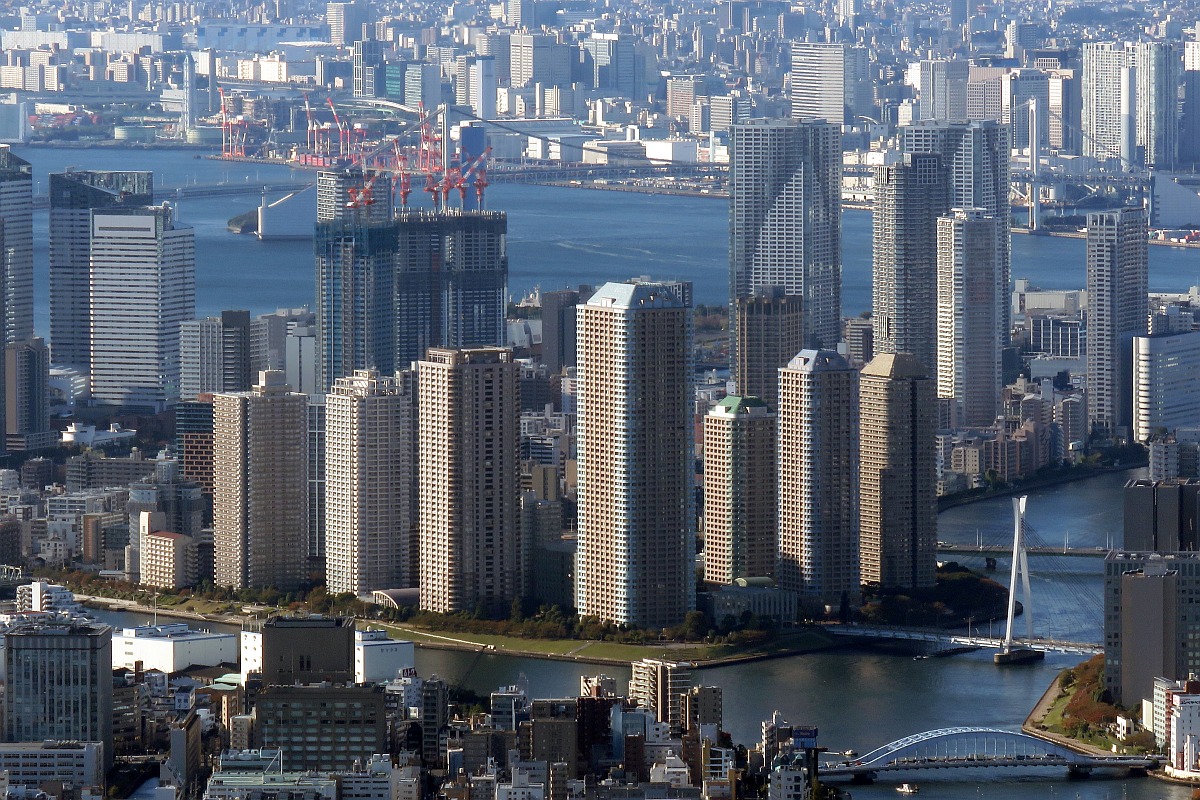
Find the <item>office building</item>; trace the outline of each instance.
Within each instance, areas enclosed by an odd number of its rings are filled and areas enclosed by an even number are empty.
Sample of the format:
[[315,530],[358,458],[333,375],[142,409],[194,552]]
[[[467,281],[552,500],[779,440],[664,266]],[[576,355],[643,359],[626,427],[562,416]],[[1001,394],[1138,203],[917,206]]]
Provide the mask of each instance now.
[[5,742],[61,741],[102,742],[104,763],[109,766],[113,760],[112,667],[112,629],[106,625],[91,622],[60,620],[19,621],[4,632],[4,662],[6,681],[3,699],[3,738]]
[[178,221],[174,209],[165,204],[159,207],[115,208],[91,212],[90,277],[91,393],[93,403],[158,413],[179,400],[179,339],[181,323],[194,317],[195,295],[195,245],[193,228]]
[[1081,147],[1081,84],[1078,71],[1058,69],[1050,72],[1048,84],[1048,108],[1047,143],[1048,147],[1069,155],[1079,155]]
[[531,88],[539,85],[546,88],[571,86],[570,60],[571,50],[567,44],[560,43],[555,35],[546,33],[516,32],[510,36],[510,76],[509,85],[514,88]]
[[363,40],[363,25],[370,21],[369,8],[366,4],[362,4],[356,2],[326,2],[326,22],[329,27],[330,41],[336,47],[350,47],[353,43]]
[[390,639],[385,630],[380,629],[354,630],[354,679],[356,683],[378,683],[396,679],[401,674],[415,669],[415,644],[411,641]]
[[59,441],[59,434],[49,426],[49,354],[43,338],[34,338],[7,345],[4,352],[3,389],[4,398],[0,402],[0,412],[6,416],[0,429],[6,437],[0,451],[19,452],[56,447]]
[[33,207],[33,171],[30,163],[16,155],[8,145],[0,145],[0,217],[3,221],[3,300],[0,305],[4,345],[31,339],[34,334],[34,268],[32,211]]
[[1128,434],[1132,419],[1132,372],[1133,338],[1147,332],[1148,306],[1148,275],[1146,218],[1142,209],[1129,208],[1116,211],[1088,213],[1086,283],[1088,295],[1087,402],[1089,424],[1093,435],[1105,438]]
[[261,747],[280,750],[284,769],[299,771],[350,772],[370,760],[373,754],[386,753],[389,749],[384,691],[382,687],[333,686],[323,685],[271,685],[264,688],[255,698],[255,718],[256,738]]
[[1161,552],[1200,551],[1200,481],[1186,478],[1161,480],[1134,479],[1127,482],[1123,490],[1123,536],[1121,543],[1124,549],[1132,551]]
[[1158,432],[1187,428],[1200,427],[1200,392],[1195,391],[1200,384],[1200,332],[1188,332],[1171,335],[1134,337],[1132,411],[1134,440],[1144,443]]
[[251,392],[217,394],[214,398],[214,437],[213,441],[215,584],[239,589],[273,587],[283,592],[293,591],[307,580],[307,555],[309,547],[307,397],[289,391],[280,371],[263,371]]
[[1003,343],[997,339],[999,302],[994,295],[999,285],[996,238],[998,225],[980,209],[952,209],[951,214],[937,220],[937,284],[936,288],[937,362],[937,397],[953,399],[958,423],[964,427],[987,427],[994,423],[998,408],[998,397],[1002,382],[1001,359]]
[[185,321],[180,327],[180,399],[193,400],[197,395],[206,393],[248,391],[251,385],[250,315],[248,311],[222,311],[221,316]]
[[966,59],[926,59],[919,62],[918,70],[920,98],[918,120],[961,120],[967,118],[967,92],[970,64]]
[[321,683],[345,683],[354,681],[354,622],[353,618],[316,616],[302,617],[275,616],[268,619],[259,630],[243,630],[239,639],[243,675],[257,674],[263,686]]
[[775,578],[781,588],[797,592],[806,604],[838,607],[843,602],[855,603],[860,588],[858,497],[859,432],[858,427],[858,372],[834,351],[803,350],[780,373],[780,403],[778,413],[779,558]]
[[513,598],[523,595],[525,561],[519,521],[520,468],[518,447],[520,426],[519,373],[510,350],[498,348],[452,350],[431,348],[418,366],[419,525],[421,608],[448,614],[483,607],[490,615],[508,611]]
[[1200,635],[1200,620],[1192,613],[1190,600],[1200,588],[1200,556],[1196,553],[1163,553],[1112,551],[1105,559],[1104,588],[1104,615],[1105,683],[1115,702],[1125,706],[1134,706],[1152,698],[1154,679],[1180,680],[1200,671],[1200,652],[1193,644]]
[[352,95],[356,98],[374,98],[384,96],[384,43],[373,38],[368,38],[353,42],[351,46],[352,81]]
[[778,408],[778,370],[787,364],[804,346],[804,318],[802,297],[786,294],[777,287],[758,287],[752,296],[734,298],[733,305],[734,340],[738,343],[733,378],[740,395],[759,397],[772,409]]
[[985,120],[973,122],[925,122],[900,127],[901,151],[909,153],[938,153],[941,157],[943,168],[948,171],[949,189],[949,208],[979,208],[996,220],[997,228],[996,238],[998,271],[995,299],[997,304],[997,338],[1004,346],[1010,341],[1010,252],[1009,161],[1010,147],[1007,127],[995,121]]
[[325,539],[326,579],[330,592],[363,595],[375,590],[416,586],[417,553],[412,538],[414,516],[410,497],[413,478],[414,446],[412,407],[401,383],[371,370],[358,370],[352,377],[338,379],[325,400]]
[[760,286],[780,287],[784,294],[803,297],[805,346],[834,346],[840,337],[841,289],[840,215],[841,211],[841,155],[840,130],[837,124],[788,120],[754,120],[730,128],[730,269],[731,303],[738,298],[751,297]]
[[912,356],[904,353],[877,355],[861,372],[859,382],[860,565],[862,583],[910,589],[929,588],[936,584],[937,540],[937,478],[935,441],[938,425],[935,378]]
[[776,418],[766,403],[757,397],[729,395],[704,417],[704,578],[706,583],[730,585],[738,578],[773,576],[778,549],[775,452],[776,442]]
[[791,49],[791,67],[790,82],[792,119],[821,120],[839,126],[854,123],[858,114],[871,111],[871,90],[868,72],[868,48],[838,43],[828,43],[793,41]]
[[73,171],[49,176],[50,212],[49,239],[50,317],[50,341],[54,363],[76,367],[86,372],[91,369],[91,327],[90,292],[92,211],[114,208],[136,208],[153,204],[153,176],[151,172],[117,171],[112,172]]
[[894,163],[878,166],[874,169],[873,260],[873,340],[875,353],[910,353],[922,364],[937,363],[937,219],[948,210],[948,191],[946,173],[940,156],[933,153],[902,153]]
[[581,615],[650,628],[677,625],[694,606],[695,585],[694,562],[692,363],[691,313],[671,290],[653,285],[608,283],[578,308],[577,328],[578,553],[576,575],[576,607]]
[[44,740],[36,742],[16,742],[0,744],[0,771],[6,775],[11,791],[22,794],[28,788],[57,783],[74,788],[100,790],[105,784],[105,756],[102,742],[92,742]]

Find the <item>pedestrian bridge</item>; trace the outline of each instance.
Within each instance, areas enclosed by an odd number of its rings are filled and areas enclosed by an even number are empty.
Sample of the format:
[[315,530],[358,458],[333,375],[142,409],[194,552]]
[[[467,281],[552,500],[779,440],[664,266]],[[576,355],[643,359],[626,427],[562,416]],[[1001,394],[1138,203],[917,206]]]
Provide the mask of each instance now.
[[823,765],[820,772],[823,777],[849,777],[862,781],[869,781],[882,774],[920,770],[978,768],[1065,768],[1074,774],[1085,775],[1096,769],[1148,769],[1157,766],[1156,759],[1126,756],[1099,756],[1078,752],[1054,743],[1022,733],[995,728],[955,727],[928,731],[912,735],[885,745],[855,760]]

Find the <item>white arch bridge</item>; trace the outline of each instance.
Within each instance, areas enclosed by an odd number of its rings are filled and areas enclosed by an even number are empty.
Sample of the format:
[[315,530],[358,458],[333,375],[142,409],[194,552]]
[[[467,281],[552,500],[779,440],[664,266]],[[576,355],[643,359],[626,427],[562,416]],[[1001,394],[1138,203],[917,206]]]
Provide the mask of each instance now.
[[918,733],[890,743],[854,760],[822,765],[819,773],[825,778],[848,777],[867,783],[882,774],[921,770],[977,768],[1066,768],[1072,775],[1085,775],[1096,769],[1146,770],[1157,766],[1156,759],[1133,756],[1107,756],[1082,753],[1027,734],[995,728],[952,727]]

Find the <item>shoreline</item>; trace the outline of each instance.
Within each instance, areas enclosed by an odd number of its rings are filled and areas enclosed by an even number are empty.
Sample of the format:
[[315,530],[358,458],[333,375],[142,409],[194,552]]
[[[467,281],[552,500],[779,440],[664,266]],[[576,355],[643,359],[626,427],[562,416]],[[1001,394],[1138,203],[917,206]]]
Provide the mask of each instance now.
[[[593,644],[613,644],[591,640],[529,640],[577,643],[577,647],[564,653],[545,652],[470,641],[435,632],[403,627],[402,624],[361,618],[355,618],[360,623],[382,627],[402,636],[409,636],[416,647],[434,650],[478,653],[607,666],[625,666],[635,660],[585,654],[584,649]],[[777,652],[751,652],[699,659],[672,654],[671,649],[646,645],[623,645],[644,648],[646,658],[682,659],[692,662],[695,670],[701,670],[807,654],[840,648],[846,645],[812,628],[806,628],[789,635],[817,634],[826,640],[820,645],[785,647]],[[246,622],[258,619],[249,615],[233,613],[213,614],[174,609],[163,611],[136,601],[76,593],[76,598],[85,607],[107,611],[152,614],[172,620],[244,626]]]
[[1015,496],[1024,493],[1087,480],[1109,474],[1147,467],[1147,461],[1134,464],[1093,468],[1082,474],[1077,474],[1075,469],[1061,475],[1051,475],[1033,482],[973,495],[963,493],[948,495],[938,499],[938,512],[993,499]]

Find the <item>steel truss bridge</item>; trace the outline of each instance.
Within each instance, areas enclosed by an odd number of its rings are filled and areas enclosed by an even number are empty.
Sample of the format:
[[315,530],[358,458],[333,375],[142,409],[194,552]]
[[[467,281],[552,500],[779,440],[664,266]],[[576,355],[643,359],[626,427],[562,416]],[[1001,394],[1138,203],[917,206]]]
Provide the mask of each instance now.
[[954,727],[921,732],[887,744],[855,760],[822,766],[819,774],[824,778],[851,778],[859,782],[869,782],[882,775],[922,770],[996,768],[1066,768],[1072,775],[1084,776],[1097,769],[1146,770],[1157,766],[1157,759],[1131,756],[1103,756],[1082,753],[1024,733],[994,728],[970,727]]

